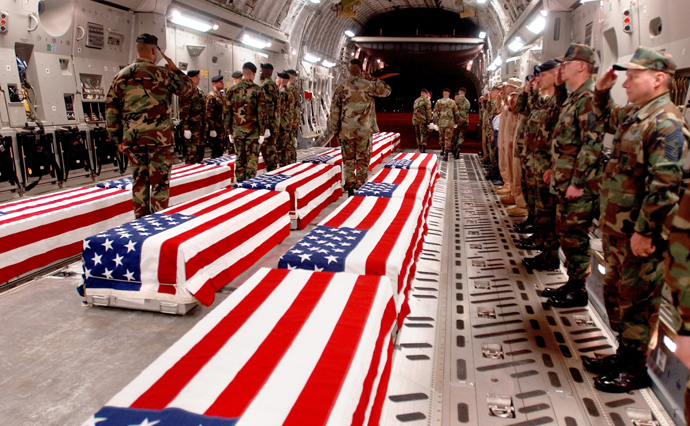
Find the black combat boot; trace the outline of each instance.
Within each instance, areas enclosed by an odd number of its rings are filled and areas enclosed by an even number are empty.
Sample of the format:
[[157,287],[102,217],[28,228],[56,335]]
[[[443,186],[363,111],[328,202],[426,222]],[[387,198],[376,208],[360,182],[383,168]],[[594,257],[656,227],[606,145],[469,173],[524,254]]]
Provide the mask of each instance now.
[[528,216],[524,221],[515,224],[514,223],[513,228],[516,232],[520,233],[520,229],[530,226],[534,225],[534,216],[530,212]]
[[609,393],[626,393],[635,390],[645,388],[651,386],[651,379],[648,374],[646,366],[642,367],[622,367],[615,371],[606,374],[594,379],[594,385],[598,390]]
[[541,291],[541,292],[540,296],[542,297],[549,298],[553,296],[558,297],[563,293],[567,292],[568,290],[567,284],[562,285],[562,286],[554,288],[555,287],[548,287]]
[[448,152],[444,152],[443,159],[446,161],[448,161]]
[[543,240],[539,237],[537,233],[533,233],[531,236],[525,239],[522,239],[515,244],[519,248],[529,250],[541,250],[544,248],[544,244]]
[[552,307],[559,308],[584,307],[588,305],[588,294],[583,280],[569,280],[568,284],[568,290],[549,297],[548,301]]
[[[560,266],[560,259],[556,256],[555,258],[550,252],[549,254],[550,250],[546,250],[536,256],[529,258],[524,258],[522,261],[523,265],[528,269],[533,270],[543,271],[550,270],[557,270]],[[543,297],[549,297],[548,295]]]
[[348,195],[348,197],[350,197],[354,195],[355,190],[353,188],[349,188],[347,189]]
[[580,356],[584,367],[588,371],[597,374],[610,374],[618,372],[624,367],[622,364],[620,355],[616,354],[604,357],[598,357],[594,358],[585,356]]

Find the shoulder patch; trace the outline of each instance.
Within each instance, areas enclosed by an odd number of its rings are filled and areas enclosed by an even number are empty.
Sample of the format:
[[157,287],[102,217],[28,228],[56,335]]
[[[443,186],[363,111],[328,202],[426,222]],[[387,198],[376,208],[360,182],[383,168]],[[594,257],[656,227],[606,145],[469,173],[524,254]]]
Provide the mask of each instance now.
[[679,161],[681,157],[685,141],[684,135],[680,124],[674,121],[672,123],[672,128],[669,128],[670,132],[665,134],[665,155],[668,160],[673,161]]

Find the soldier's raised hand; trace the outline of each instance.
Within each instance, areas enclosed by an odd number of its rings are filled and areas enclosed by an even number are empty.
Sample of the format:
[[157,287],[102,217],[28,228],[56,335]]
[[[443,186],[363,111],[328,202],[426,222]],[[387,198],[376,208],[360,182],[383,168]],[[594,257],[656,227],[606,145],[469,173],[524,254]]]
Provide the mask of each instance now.
[[597,80],[596,87],[597,90],[608,90],[614,85],[617,80],[617,74],[613,68],[611,68],[607,71]]
[[563,76],[563,72],[564,66],[560,65],[557,69],[554,82],[556,86],[559,86],[563,84],[564,82]]
[[158,48],[159,51],[164,60],[167,62],[166,67],[169,71],[179,71],[179,69],[174,63],[172,59],[166,56],[160,48]]

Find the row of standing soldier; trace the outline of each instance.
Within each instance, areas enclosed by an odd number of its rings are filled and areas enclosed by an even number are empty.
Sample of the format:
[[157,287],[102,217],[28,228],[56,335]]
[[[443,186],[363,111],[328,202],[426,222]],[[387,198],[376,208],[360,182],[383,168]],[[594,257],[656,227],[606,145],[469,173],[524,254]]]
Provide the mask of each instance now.
[[[233,74],[233,85],[223,94],[223,76],[212,77],[214,90],[205,96],[197,86],[199,82],[199,71],[190,71],[187,76],[159,49],[156,36],[144,33],[136,39],[137,59],[118,73],[113,80],[106,99],[106,126],[110,137],[121,152],[129,156],[133,177],[132,188],[134,212],[137,218],[168,208],[170,175],[173,160],[174,142],[170,112],[174,94],[179,96],[181,124],[185,141],[185,160],[190,163],[200,162],[203,158],[205,140],[210,142],[213,157],[221,156],[225,148],[236,151],[235,173],[238,183],[254,177],[257,171],[259,151],[263,153],[267,171],[296,162],[296,141],[300,117],[301,96],[294,83],[297,72],[290,70],[278,73],[277,86],[270,77],[274,67],[270,64],[261,64],[261,86],[254,83],[257,67],[250,62],[244,64],[241,72]],[[155,66],[159,54],[167,61],[166,67]]]
[[450,152],[457,158],[464,143],[464,136],[469,123],[470,102],[466,99],[466,89],[461,87],[454,99],[450,99],[451,89],[443,88],[443,98],[437,101],[432,110],[431,100],[431,93],[426,89],[421,90],[420,97],[415,100],[413,108],[413,119],[412,123],[415,129],[416,140],[420,152],[425,153],[431,130],[437,127],[443,157],[446,161]]
[[[594,84],[594,52],[587,45],[572,44],[564,56],[535,66],[535,75],[526,86],[518,89],[512,103],[510,96],[499,102],[501,87],[492,88],[490,95],[480,100],[484,155],[490,167],[490,178],[506,180],[506,186],[520,186],[529,213],[526,221],[515,226],[515,231],[533,235],[518,242],[521,248],[542,251],[537,257],[522,259],[529,270],[550,270],[560,267],[559,247],[563,250],[569,281],[561,287],[543,289],[542,294],[554,308],[587,306],[588,295],[585,283],[591,272],[590,227],[596,218],[601,231],[605,262],[604,302],[611,329],[617,334],[618,346],[615,355],[598,358],[582,357],[583,367],[596,374],[595,387],[606,392],[626,392],[648,386],[650,382],[646,367],[647,355],[655,343],[666,255],[666,280],[670,285],[683,322],[678,338],[679,346],[688,349],[690,337],[690,208],[687,194],[678,210],[682,189],[682,169],[690,135],[690,130],[679,110],[670,100],[669,91],[676,65],[668,53],[640,46],[628,64],[615,65]],[[612,102],[609,92],[616,80],[615,70],[626,71],[625,87],[629,103],[621,108]],[[492,137],[494,120],[505,133],[513,148],[504,156],[493,154],[501,148]],[[510,154],[522,165],[520,179],[507,175],[508,167],[501,167],[502,158],[511,161]],[[502,126],[507,110],[520,115],[516,130]],[[607,156],[603,149],[604,133],[614,134],[613,151]],[[678,354],[686,365],[690,364],[690,355]],[[675,220],[669,247],[669,230],[675,215]],[[515,190],[502,193],[516,199]]]

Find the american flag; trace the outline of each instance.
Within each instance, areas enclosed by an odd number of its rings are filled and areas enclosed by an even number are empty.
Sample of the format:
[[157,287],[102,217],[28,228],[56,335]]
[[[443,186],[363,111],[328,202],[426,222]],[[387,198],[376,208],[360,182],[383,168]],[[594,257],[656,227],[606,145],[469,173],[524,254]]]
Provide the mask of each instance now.
[[134,219],[131,194],[124,190],[89,187],[81,187],[0,205],[0,283],[4,283],[17,277],[35,270],[44,268],[56,262],[80,254],[83,238]]
[[392,147],[393,133],[387,132],[382,132],[374,134],[372,145],[372,149],[369,167],[369,171],[372,171],[376,165],[380,164],[385,157],[392,151]]
[[84,289],[80,289],[81,294],[105,296],[117,294],[123,297],[148,298],[165,297],[165,300],[187,303],[194,297],[207,306],[213,302],[216,291],[228,283],[289,235],[289,198],[286,194],[272,191],[237,189],[223,189],[196,200],[145,217],[85,239],[82,253]]
[[[236,155],[233,154],[215,158],[211,158],[201,161],[200,165],[201,164],[214,165],[221,165],[231,167],[234,173],[235,164],[236,160]],[[265,172],[266,166],[262,154],[259,154],[258,161],[257,172],[257,176]]]
[[396,319],[390,281],[385,277],[280,270],[262,268],[208,314],[84,424],[102,426],[147,425],[165,426],[324,425],[329,424],[378,425],[390,375],[392,348],[391,334]]
[[303,229],[324,207],[338,199],[342,193],[339,177],[341,173],[339,167],[326,164],[306,163],[296,163],[275,170],[260,176],[247,180],[236,185],[243,188],[261,188],[287,192],[291,200],[291,219],[296,220],[298,229]]
[[428,205],[437,176],[433,175],[425,169],[407,169],[383,168],[358,190],[354,195],[361,196],[377,196],[401,198],[411,198],[420,200],[424,205]]
[[399,153],[383,167],[388,168],[413,169],[425,169],[434,175],[437,175],[437,156],[434,154],[408,153]]
[[394,133],[393,139],[392,142],[392,151],[395,151],[399,145],[401,141],[401,137],[400,133]]
[[386,275],[395,286],[396,305],[403,318],[409,311],[405,300],[410,281],[415,271],[413,267],[421,248],[424,224],[423,212],[424,206],[420,201],[411,199],[376,197],[351,197],[282,256],[279,261],[279,268],[292,269],[305,269],[315,271],[347,272],[364,275]]
[[[226,187],[234,183],[234,168],[208,164],[186,164],[173,166],[170,179],[170,205],[177,205],[194,199],[212,192]],[[132,177],[99,182],[96,186],[102,188],[119,188],[131,191],[132,187]]]

